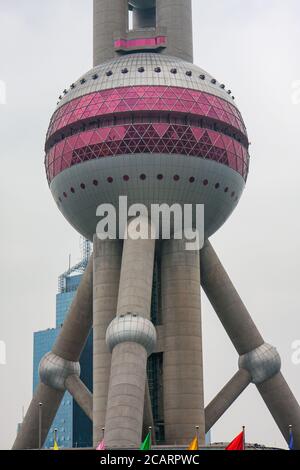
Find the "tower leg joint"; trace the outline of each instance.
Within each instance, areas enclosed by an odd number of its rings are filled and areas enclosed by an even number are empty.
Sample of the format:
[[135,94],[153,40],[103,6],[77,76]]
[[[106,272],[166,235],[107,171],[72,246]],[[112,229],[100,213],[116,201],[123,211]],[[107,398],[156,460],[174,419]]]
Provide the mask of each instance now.
[[155,328],[151,321],[137,314],[131,313],[117,316],[109,325],[106,334],[106,342],[110,351],[111,351],[119,344],[125,342],[131,342],[140,344],[146,349],[148,356],[152,354],[155,348],[157,336]]
[[52,352],[48,352],[42,359],[39,366],[39,374],[41,382],[50,387],[58,391],[65,391],[66,387],[65,383],[67,378],[72,375],[80,376],[80,366],[79,362],[74,362],[66,360],[57,355]]
[[280,371],[281,367],[281,359],[279,354],[276,348],[266,343],[265,343],[257,348],[245,354],[240,356],[239,361],[239,368],[247,370],[250,374],[252,379],[252,383],[256,385],[260,384],[273,377]]

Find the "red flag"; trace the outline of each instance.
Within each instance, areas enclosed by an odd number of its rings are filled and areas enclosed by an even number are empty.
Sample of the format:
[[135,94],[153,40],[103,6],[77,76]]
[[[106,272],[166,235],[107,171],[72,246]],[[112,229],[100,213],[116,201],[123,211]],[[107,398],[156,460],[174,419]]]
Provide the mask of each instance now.
[[244,431],[242,431],[226,448],[225,450],[245,450],[244,441]]

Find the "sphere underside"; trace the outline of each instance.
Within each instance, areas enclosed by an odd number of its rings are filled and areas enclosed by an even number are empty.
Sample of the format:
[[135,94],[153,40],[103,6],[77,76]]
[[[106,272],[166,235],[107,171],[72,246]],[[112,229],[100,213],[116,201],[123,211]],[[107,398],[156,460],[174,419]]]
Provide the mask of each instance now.
[[202,70],[179,59],[152,53],[144,53],[122,57],[97,67],[73,85],[62,100],[51,120],[47,136],[45,165],[50,189],[59,208],[68,221],[83,235],[92,240],[98,220],[96,210],[100,204],[111,203],[118,209],[119,196],[127,195],[129,204],[142,203],[150,209],[151,204],[205,204],[205,228],[206,236],[213,234],[227,219],[237,204],[244,188],[248,173],[249,161],[247,132],[241,115],[224,88]]
[[205,234],[207,238],[220,228],[235,208],[246,184],[242,177],[225,166],[212,161],[177,155],[167,155],[155,154],[149,155],[137,154],[131,156],[125,155],[110,159],[106,158],[86,162],[81,165],[77,165],[59,174],[51,184],[51,191],[56,201],[60,197],[60,209],[64,216],[79,233],[92,240],[98,222],[100,218],[96,216],[97,207],[101,204],[112,204],[118,212],[120,195],[128,197],[128,206],[138,203],[143,203],[151,214],[151,204],[165,204],[172,205],[184,201],[185,204],[204,204],[205,210]]

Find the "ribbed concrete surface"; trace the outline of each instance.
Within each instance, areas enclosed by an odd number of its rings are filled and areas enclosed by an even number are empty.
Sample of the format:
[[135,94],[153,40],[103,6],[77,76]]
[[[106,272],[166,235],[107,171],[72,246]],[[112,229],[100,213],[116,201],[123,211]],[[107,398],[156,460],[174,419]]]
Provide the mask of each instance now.
[[200,437],[200,443],[204,443],[205,432],[204,413],[203,381],[201,314],[199,252],[186,251],[184,240],[162,242],[162,310],[165,336],[164,343],[163,377],[164,397],[164,415],[166,444],[186,444],[195,436],[195,426],[199,425]]
[[96,237],[94,237],[94,288],[93,292],[94,296],[93,301],[93,336],[94,340],[93,347],[93,440],[95,447],[102,438],[102,429],[105,425],[105,420],[110,373],[111,359],[111,355],[106,345],[105,338],[107,327],[116,315],[121,263],[122,247],[121,242],[117,240],[111,240],[101,241]]

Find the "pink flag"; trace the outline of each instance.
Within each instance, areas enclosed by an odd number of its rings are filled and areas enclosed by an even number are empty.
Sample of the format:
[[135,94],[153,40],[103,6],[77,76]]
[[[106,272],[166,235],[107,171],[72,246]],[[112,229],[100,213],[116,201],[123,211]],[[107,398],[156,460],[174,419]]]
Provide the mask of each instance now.
[[99,444],[97,448],[96,449],[97,451],[101,451],[106,450],[104,439],[99,443]]

